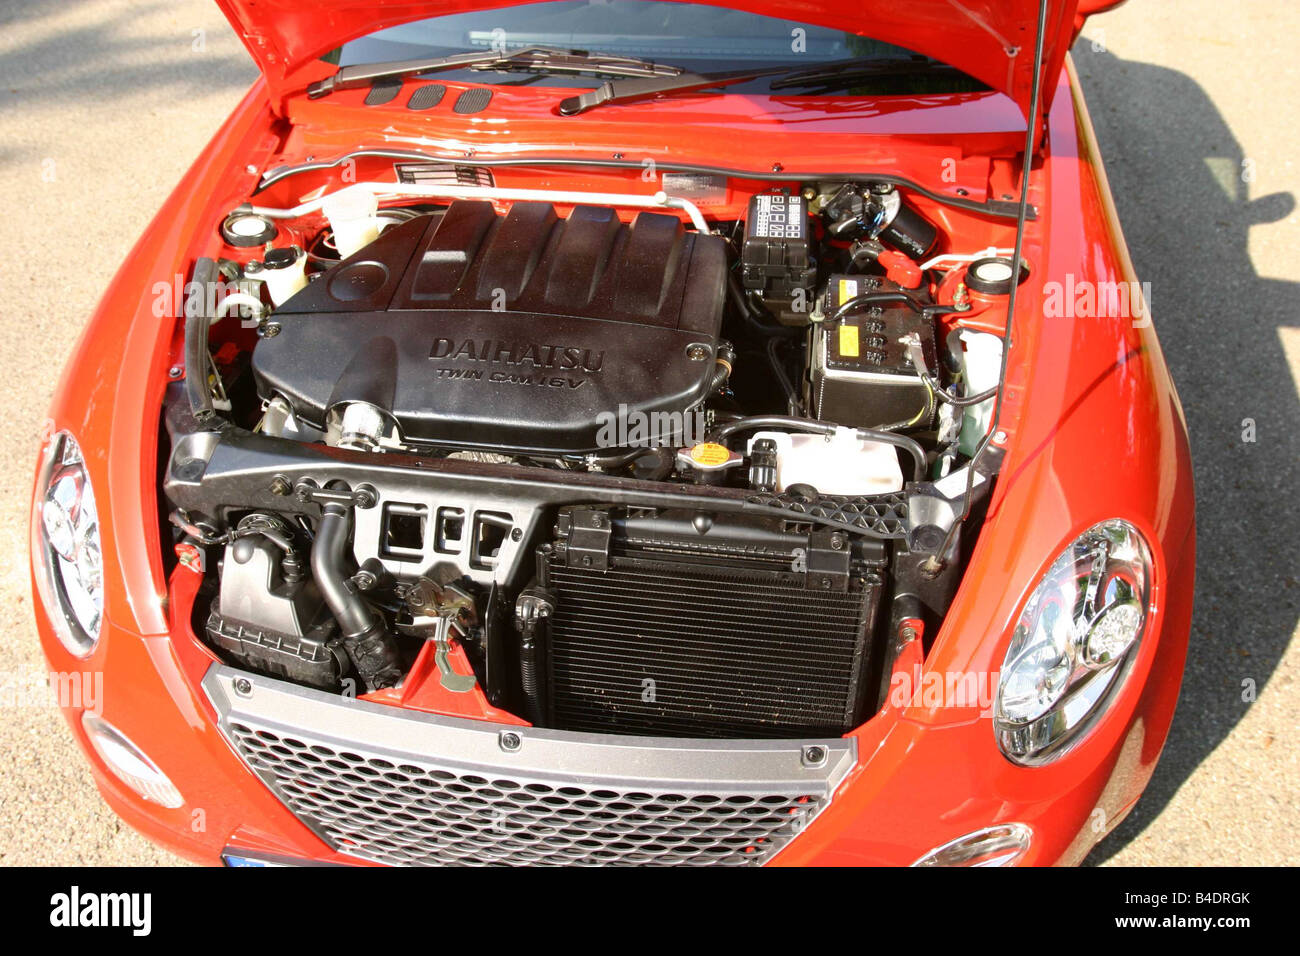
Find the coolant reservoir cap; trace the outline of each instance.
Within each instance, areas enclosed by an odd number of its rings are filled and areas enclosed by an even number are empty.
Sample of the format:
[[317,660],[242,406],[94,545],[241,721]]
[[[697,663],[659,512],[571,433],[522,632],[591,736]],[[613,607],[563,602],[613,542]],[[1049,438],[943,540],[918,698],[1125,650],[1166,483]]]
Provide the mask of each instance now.
[[678,457],[692,467],[702,470],[711,470],[725,468],[742,462],[742,456],[732,451],[724,445],[714,442],[703,442],[680,451]]

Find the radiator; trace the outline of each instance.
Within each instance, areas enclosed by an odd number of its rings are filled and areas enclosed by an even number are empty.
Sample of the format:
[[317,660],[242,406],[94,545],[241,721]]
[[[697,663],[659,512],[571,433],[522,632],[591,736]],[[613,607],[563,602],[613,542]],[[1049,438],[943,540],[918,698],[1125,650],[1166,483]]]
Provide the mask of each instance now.
[[788,738],[842,734],[862,720],[874,622],[883,582],[884,548],[877,542],[772,519],[716,521],[708,516],[666,513],[626,514],[600,509],[571,509],[561,514],[555,542],[542,549],[540,575],[555,601],[548,634],[546,703],[551,725],[560,729],[636,735],[747,738]]

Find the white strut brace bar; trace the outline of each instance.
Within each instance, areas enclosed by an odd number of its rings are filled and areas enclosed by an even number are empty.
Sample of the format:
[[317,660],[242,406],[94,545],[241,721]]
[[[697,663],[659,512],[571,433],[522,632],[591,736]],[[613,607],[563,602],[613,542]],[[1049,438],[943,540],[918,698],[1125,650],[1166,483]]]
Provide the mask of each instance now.
[[516,189],[476,186],[429,184],[405,184],[385,182],[358,182],[327,196],[321,196],[290,208],[255,206],[241,206],[237,211],[246,211],[271,219],[291,219],[319,211],[328,198],[353,193],[373,194],[378,198],[414,197],[460,199],[492,199],[514,201],[544,201],[568,205],[588,204],[618,207],[679,210],[685,212],[699,233],[708,234],[710,229],[699,208],[689,200],[671,196],[662,191],[647,195],[540,189]]

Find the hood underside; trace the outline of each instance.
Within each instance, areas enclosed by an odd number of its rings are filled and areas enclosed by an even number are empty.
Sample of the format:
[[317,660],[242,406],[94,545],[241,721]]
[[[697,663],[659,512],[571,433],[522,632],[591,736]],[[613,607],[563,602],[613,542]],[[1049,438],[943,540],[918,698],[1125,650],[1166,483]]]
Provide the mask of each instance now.
[[[1040,0],[729,0],[696,0],[703,3],[845,31],[901,46],[949,64],[1013,98],[1027,116],[1033,78],[1034,40]],[[414,0],[408,3],[371,0],[217,0],[265,75],[274,104],[331,70],[318,58],[343,43],[369,33],[419,19],[479,10],[501,9],[518,4],[499,0]],[[1048,81],[1059,72],[1075,30],[1080,0],[1048,0],[1043,67],[1044,104],[1054,85]]]

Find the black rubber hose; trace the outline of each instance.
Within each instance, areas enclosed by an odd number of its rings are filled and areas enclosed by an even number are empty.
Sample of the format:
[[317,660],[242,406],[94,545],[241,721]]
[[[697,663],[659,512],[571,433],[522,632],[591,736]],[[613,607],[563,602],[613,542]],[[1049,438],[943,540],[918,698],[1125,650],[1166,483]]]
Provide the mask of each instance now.
[[728,342],[722,341],[717,346],[714,372],[710,382],[708,395],[712,396],[722,390],[726,385],[733,370],[737,357],[735,349]]
[[343,504],[328,503],[322,506],[322,512],[311,554],[312,573],[328,607],[336,619],[345,638],[358,637],[371,631],[378,617],[350,586],[343,569],[351,522],[351,509]]
[[774,336],[784,338],[790,338],[801,334],[802,330],[797,327],[778,324],[769,324],[757,311],[745,296],[734,272],[728,272],[728,290],[734,306],[750,329],[760,337]]
[[778,382],[786,396],[789,409],[796,413],[802,410],[801,400],[777,352],[779,342],[790,340],[802,334],[802,328],[780,325],[768,325],[746,298],[734,272],[728,272],[728,287],[734,306],[753,333],[766,340],[765,350],[769,363]]
[[[661,481],[666,479],[672,474],[675,464],[675,454],[673,449],[660,447],[648,450],[648,454],[635,460],[640,463],[640,471],[634,473],[643,480],[654,481]],[[654,458],[652,465],[646,465],[646,458]]]
[[[526,718],[535,725],[540,725],[546,709],[544,699],[545,688],[542,679],[544,661],[542,643],[546,635],[546,622],[555,610],[555,596],[544,588],[535,583],[523,589],[517,599],[515,623],[521,637],[519,662],[520,672],[520,685],[524,698],[524,710]],[[540,577],[544,581],[549,575],[544,564]]]
[[730,367],[718,363],[709,387],[709,395],[715,394],[727,384],[731,371]]
[[744,297],[743,291],[735,275],[734,271],[728,271],[728,290],[734,306],[746,319],[750,319],[752,315],[748,301]]
[[566,456],[566,460],[579,460],[588,465],[606,470],[624,467],[634,464],[643,459],[652,457],[656,459],[654,466],[649,469],[651,477],[647,480],[661,480],[673,471],[674,448],[666,446],[644,446],[601,457],[591,456]]
[[[326,503],[323,507],[311,553],[311,571],[326,603],[339,625],[344,647],[369,691],[395,685],[401,679],[400,656],[394,638],[389,634],[383,617],[372,609],[351,587],[343,569],[352,517],[350,508],[340,503]],[[344,490],[339,483],[331,483],[331,489]]]
[[580,461],[591,466],[604,469],[621,467],[630,464],[643,455],[647,454],[650,449],[644,447],[602,456],[564,455],[566,460]]
[[191,288],[197,290],[186,298],[184,348],[186,377],[185,388],[194,417],[201,425],[207,425],[216,415],[213,405],[209,381],[210,370],[209,343],[211,316],[207,309],[207,290],[212,288],[218,274],[218,264],[211,258],[201,257],[195,263]]
[[[833,423],[789,416],[764,415],[741,418],[718,426],[711,437],[721,443],[737,432],[763,428],[796,430],[831,436],[841,427]],[[919,481],[925,477],[927,468],[926,455],[921,445],[913,439],[899,434],[866,428],[854,428],[854,432],[863,439],[882,442],[903,449],[914,459],[914,478]]]

